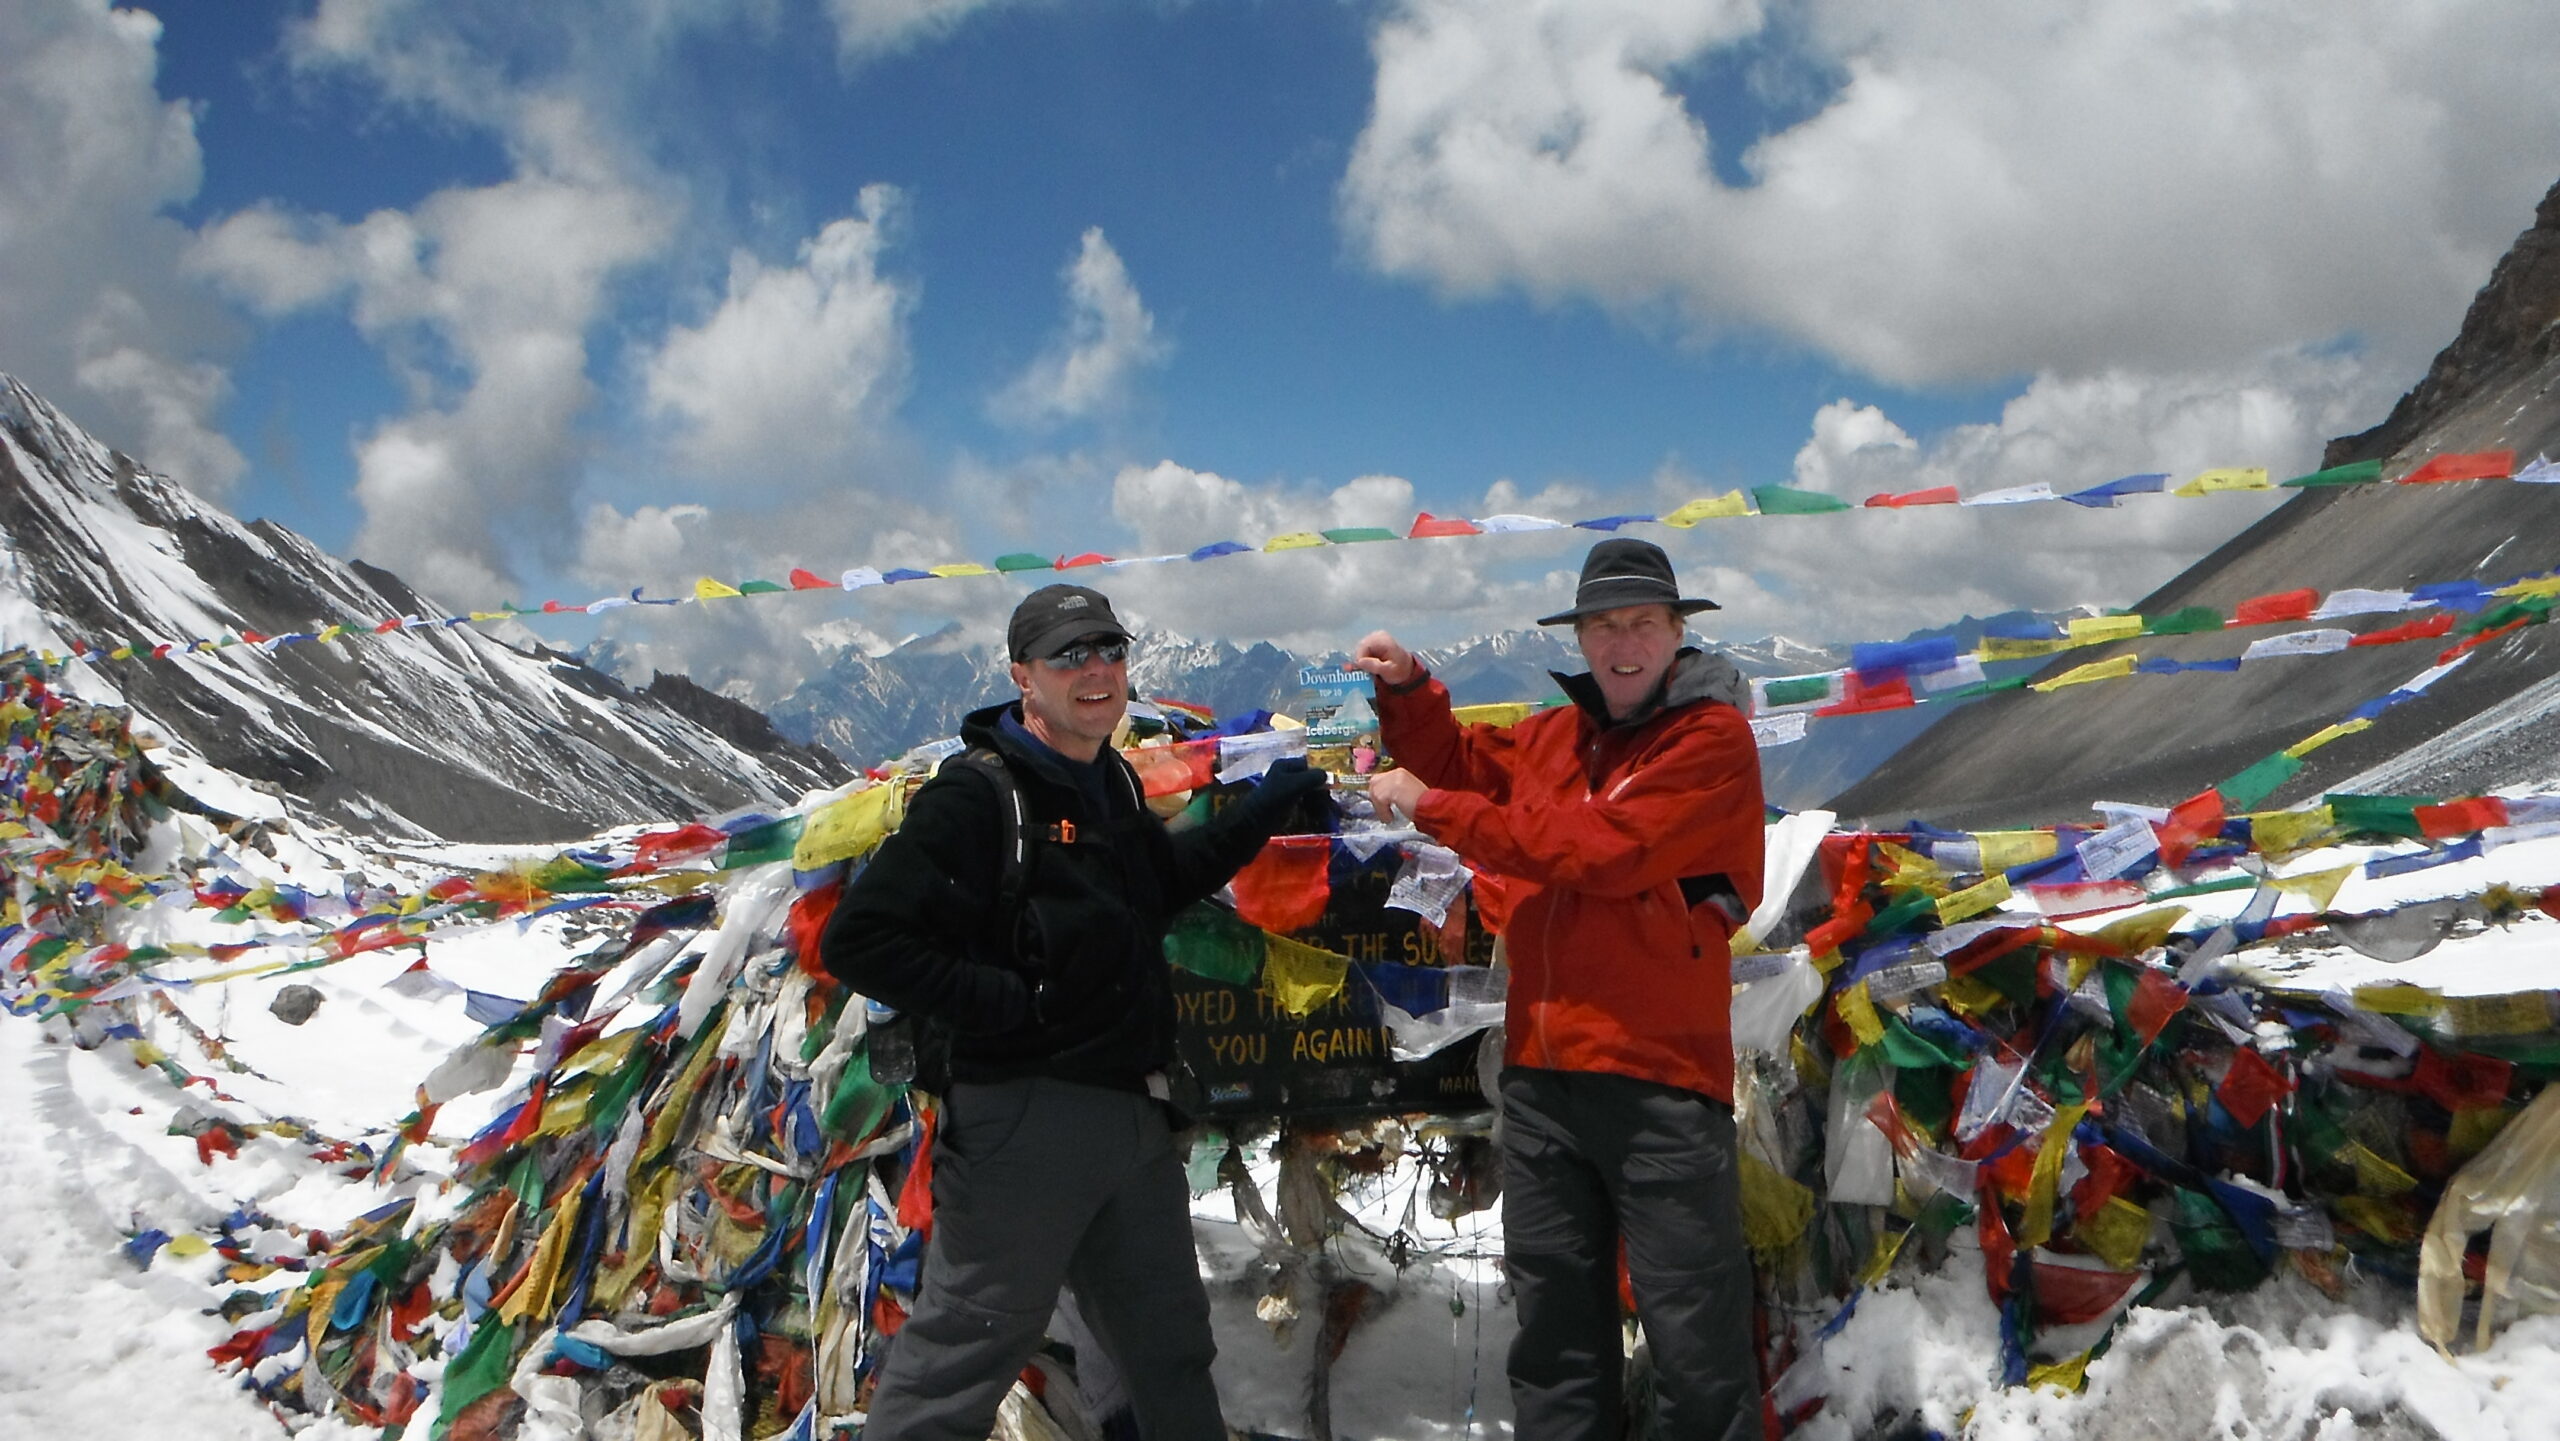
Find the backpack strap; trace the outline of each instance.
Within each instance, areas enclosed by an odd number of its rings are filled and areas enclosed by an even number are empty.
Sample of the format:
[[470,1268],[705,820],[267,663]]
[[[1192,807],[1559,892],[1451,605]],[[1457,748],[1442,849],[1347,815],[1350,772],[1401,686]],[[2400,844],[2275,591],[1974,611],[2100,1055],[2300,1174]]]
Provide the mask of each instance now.
[[1032,835],[1020,787],[1000,752],[988,747],[973,747],[952,758],[986,775],[996,785],[1000,798],[999,812],[1004,833],[999,842],[998,914],[1003,920],[1002,935],[1012,937],[1027,890]]

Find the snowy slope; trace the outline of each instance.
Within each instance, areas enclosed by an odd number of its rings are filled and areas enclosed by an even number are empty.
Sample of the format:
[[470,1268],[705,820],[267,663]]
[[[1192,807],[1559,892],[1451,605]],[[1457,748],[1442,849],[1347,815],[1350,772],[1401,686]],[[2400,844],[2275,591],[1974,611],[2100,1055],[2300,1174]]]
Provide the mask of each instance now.
[[[553,652],[516,649],[466,626],[372,634],[382,619],[442,613],[385,572],[336,560],[293,531],[266,521],[246,525],[98,443],[17,382],[0,376],[0,645],[67,651],[79,645],[179,643],[168,656],[80,665],[72,673],[84,694],[127,702],[177,751],[294,797],[309,812],[382,833],[494,839],[568,839],[614,823],[718,811],[793,796],[846,775],[831,758],[780,742],[750,751],[674,709]],[[333,623],[351,632],[335,642],[185,651],[192,638],[318,631]]]

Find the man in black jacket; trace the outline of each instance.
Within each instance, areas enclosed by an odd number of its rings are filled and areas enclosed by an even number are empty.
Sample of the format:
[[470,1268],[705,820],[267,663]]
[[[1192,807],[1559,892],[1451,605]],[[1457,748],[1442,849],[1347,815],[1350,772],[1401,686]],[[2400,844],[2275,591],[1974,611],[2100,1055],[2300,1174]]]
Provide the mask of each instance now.
[[[821,961],[861,995],[938,1020],[950,1032],[949,1081],[934,1150],[934,1225],[917,1304],[885,1360],[865,1428],[866,1441],[983,1441],[1004,1395],[1041,1340],[1062,1283],[1074,1285],[1083,1314],[1125,1377],[1146,1441],[1222,1441],[1226,1434],[1209,1370],[1216,1351],[1190,1233],[1187,1189],[1172,1139],[1164,1071],[1174,1060],[1175,1018],[1162,942],[1171,915],[1220,888],[1325,778],[1302,767],[1276,772],[1202,828],[1173,836],[1147,808],[1135,773],[1108,743],[1126,712],[1129,635],[1098,591],[1058,584],[1031,593],[1014,612],[1007,636],[1020,701],[973,712],[962,726],[970,750],[999,759],[1011,788],[975,759],[946,764],[914,798],[903,824],[848,887],[821,940]],[[1005,906],[1005,847],[1018,835],[1027,844],[1014,905]]]

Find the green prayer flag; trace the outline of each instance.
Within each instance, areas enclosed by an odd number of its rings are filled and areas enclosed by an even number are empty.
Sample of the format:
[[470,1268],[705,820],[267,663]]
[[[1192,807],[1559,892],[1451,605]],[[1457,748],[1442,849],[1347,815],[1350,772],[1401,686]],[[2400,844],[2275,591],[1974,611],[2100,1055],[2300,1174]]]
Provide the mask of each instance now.
[[1053,560],[1033,553],[1017,552],[999,556],[993,562],[993,568],[1001,573],[1008,573],[1035,570],[1046,570],[1055,568]]
[[469,1407],[506,1384],[512,1372],[515,1337],[515,1326],[500,1323],[494,1311],[484,1314],[460,1354],[445,1369],[442,1385],[442,1402],[434,1435],[443,1437]]
[[1373,541],[1395,540],[1401,538],[1397,532],[1383,527],[1347,527],[1323,530],[1319,532],[1327,541],[1336,544],[1344,544]]
[[1260,973],[1266,948],[1264,933],[1218,907],[1202,904],[1189,908],[1174,919],[1163,945],[1169,963],[1204,978],[1241,986],[1253,985]]
[[893,1089],[871,1079],[866,1046],[842,1071],[821,1115],[821,1128],[829,1137],[850,1143],[859,1143],[867,1139],[887,1112],[893,1099]]
[[1966,1063],[1961,1049],[1931,1039],[1910,1028],[1899,1016],[1886,1015],[1883,1050],[1895,1066],[1906,1068],[1931,1067],[1957,1067]]
[[2371,795],[2335,794],[2327,797],[2338,831],[2344,835],[2369,834],[2423,840],[2423,832],[2414,815],[2418,807],[2439,804],[2438,798]]
[[1805,678],[1771,681],[1765,689],[1766,703],[1772,706],[1791,705],[1828,699],[1832,682],[1826,677],[1809,677]]
[[1936,915],[1937,899],[1921,891],[1898,901],[1873,916],[1863,934],[1870,936],[1889,936],[1910,928],[1916,921]]
[[2380,482],[2383,465],[2378,458],[2328,468],[2280,482],[2282,488],[2302,488],[2368,484]]
[[2190,606],[2161,616],[2145,618],[2145,635],[2172,635],[2219,631],[2225,627],[2225,619],[2219,611],[2207,606]]
[[737,588],[741,595],[752,594],[780,593],[788,590],[783,584],[761,579],[750,579],[740,583]]
[[1850,503],[1836,496],[1778,486],[1752,487],[1751,494],[1756,511],[1764,515],[1796,515],[1828,513],[1853,509]]
[[564,855],[542,863],[531,874],[532,883],[548,893],[563,894],[609,890],[607,870]]
[[2227,810],[2242,811],[2253,809],[2272,796],[2288,781],[2301,771],[2305,761],[2283,751],[2264,757],[2217,786]]
[[721,869],[736,869],[791,859],[803,822],[803,817],[793,815],[738,833],[730,838],[721,861]]

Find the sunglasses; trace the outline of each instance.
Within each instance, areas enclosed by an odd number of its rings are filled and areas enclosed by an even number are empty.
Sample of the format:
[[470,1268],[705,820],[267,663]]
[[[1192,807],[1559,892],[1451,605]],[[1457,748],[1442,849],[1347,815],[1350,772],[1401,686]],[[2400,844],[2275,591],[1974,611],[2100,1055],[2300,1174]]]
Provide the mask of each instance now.
[[1078,670],[1097,659],[1107,664],[1120,664],[1128,658],[1131,646],[1124,639],[1104,642],[1080,642],[1060,652],[1043,658],[1043,664],[1052,669],[1064,672]]

